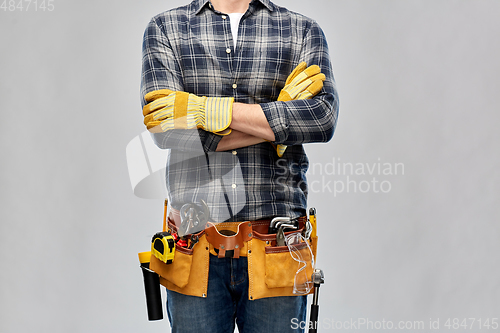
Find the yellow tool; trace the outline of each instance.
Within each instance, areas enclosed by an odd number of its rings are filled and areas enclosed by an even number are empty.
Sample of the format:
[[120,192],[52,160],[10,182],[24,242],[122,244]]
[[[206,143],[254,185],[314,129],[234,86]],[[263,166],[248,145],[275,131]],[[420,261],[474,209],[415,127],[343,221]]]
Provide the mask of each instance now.
[[148,318],[150,321],[163,319],[162,299],[161,296],[159,275],[149,268],[151,256],[153,253],[156,258],[166,263],[170,263],[173,261],[175,250],[175,242],[173,242],[173,238],[166,230],[166,214],[168,203],[165,199],[164,208],[164,215],[163,232],[157,233],[153,238],[151,247],[151,251],[138,253],[143,274],[146,298],[146,302],[148,314]]
[[152,239],[151,249],[151,253],[158,259],[167,264],[172,263],[174,258],[175,252],[175,240],[173,236],[167,231],[167,220],[168,200],[165,198],[164,205],[163,227],[162,231],[155,234]]
[[317,237],[316,231],[317,231],[316,213],[316,209],[314,208],[310,208],[309,213],[309,220],[311,224],[312,228],[311,237],[313,238]]
[[173,263],[175,252],[175,241],[172,235],[168,231],[156,233],[153,237],[152,241],[151,250],[152,254],[158,259],[167,264]]

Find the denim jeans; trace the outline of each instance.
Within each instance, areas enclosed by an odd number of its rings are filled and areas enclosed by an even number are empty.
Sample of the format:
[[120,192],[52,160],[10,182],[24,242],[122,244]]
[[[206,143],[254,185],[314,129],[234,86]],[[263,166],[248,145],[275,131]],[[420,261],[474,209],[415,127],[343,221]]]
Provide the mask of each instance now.
[[305,321],[307,296],[274,297],[248,301],[248,281],[247,258],[241,257],[237,259],[229,258],[221,258],[211,255],[210,262],[207,298],[203,298],[184,295],[167,290],[167,313],[173,333],[227,333],[234,332],[236,322],[240,333],[265,333],[304,332],[300,328],[292,329],[298,327],[291,324]]

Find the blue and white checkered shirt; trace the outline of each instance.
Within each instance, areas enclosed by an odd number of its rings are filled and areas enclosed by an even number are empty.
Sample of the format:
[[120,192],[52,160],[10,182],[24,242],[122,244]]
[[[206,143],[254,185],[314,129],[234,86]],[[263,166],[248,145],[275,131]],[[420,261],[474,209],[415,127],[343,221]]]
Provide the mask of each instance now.
[[[156,16],[151,20],[145,32],[143,44],[143,62],[141,92],[142,96],[151,91],[161,89],[190,92],[199,96],[218,97],[234,97],[236,102],[260,104],[275,135],[275,143],[289,145],[283,157],[279,158],[271,144],[267,142],[227,152],[215,152],[221,136],[201,130],[174,130],[152,135],[159,148],[171,149],[167,165],[167,188],[171,205],[178,210],[184,203],[205,201],[210,208],[213,221],[221,222],[227,220],[238,221],[263,219],[278,216],[298,217],[306,214],[307,184],[305,176],[309,161],[301,144],[329,141],[334,133],[338,111],[338,100],[325,37],[321,29],[315,21],[265,0],[253,0],[240,22],[236,49],[233,45],[229,16],[214,9],[209,0],[195,0],[188,5],[167,11]],[[326,76],[323,90],[311,100],[281,102],[276,101],[288,75],[303,60],[309,65],[317,64]]]

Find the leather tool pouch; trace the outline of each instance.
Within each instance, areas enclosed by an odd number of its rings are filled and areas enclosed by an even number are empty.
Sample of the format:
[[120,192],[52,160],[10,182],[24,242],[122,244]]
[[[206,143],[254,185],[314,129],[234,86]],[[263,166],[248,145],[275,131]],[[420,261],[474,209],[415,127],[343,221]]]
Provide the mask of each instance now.
[[[150,268],[160,276],[160,283],[168,289],[182,294],[201,297],[206,297],[208,284],[209,262],[209,244],[203,231],[198,233],[199,241],[194,245],[193,249],[189,249],[176,245],[176,249],[174,259],[171,264],[166,264],[159,260],[155,256],[151,256]],[[169,220],[169,231],[175,230],[175,226]]]
[[[276,234],[263,234],[253,231],[253,237],[248,243],[248,263],[249,285],[249,299],[252,300],[269,297],[286,296],[296,296],[300,294],[294,294],[294,285],[304,283],[311,278],[313,271],[313,259],[310,251],[306,244],[297,244],[296,247],[305,263],[301,263],[295,260],[289,250],[288,246],[274,246],[273,242],[276,238]],[[313,292],[312,288],[309,293]],[[301,267],[302,270],[298,272]]]

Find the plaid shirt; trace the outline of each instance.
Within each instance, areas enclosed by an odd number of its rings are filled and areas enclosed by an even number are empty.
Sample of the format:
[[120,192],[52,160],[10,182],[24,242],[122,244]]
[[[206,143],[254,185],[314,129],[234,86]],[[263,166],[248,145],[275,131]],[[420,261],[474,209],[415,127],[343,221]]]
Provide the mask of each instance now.
[[[260,104],[278,143],[289,145],[282,159],[278,157],[271,144],[267,142],[227,152],[215,152],[221,137],[202,130],[173,130],[153,135],[156,144],[163,149],[171,149],[167,163],[167,187],[170,203],[177,209],[185,203],[205,201],[210,208],[212,220],[220,222],[227,220],[238,221],[262,219],[277,216],[305,216],[307,192],[306,174],[308,162],[302,143],[329,142],[334,132],[338,111],[338,100],[325,37],[321,29],[315,21],[265,0],[253,0],[240,22],[237,44],[233,47],[229,16],[214,9],[209,0],[195,0],[188,5],[161,13],[151,20],[145,32],[143,44],[143,62],[141,92],[142,96],[151,91],[165,88],[210,97],[234,97],[236,102]],[[318,64],[326,77],[323,89],[314,99],[284,102],[276,101],[287,77],[302,60],[309,65]]]

